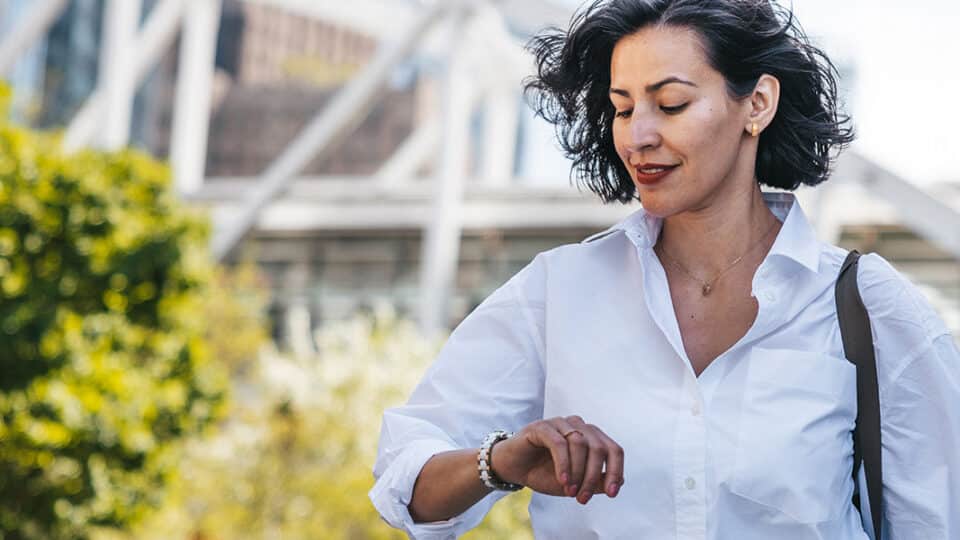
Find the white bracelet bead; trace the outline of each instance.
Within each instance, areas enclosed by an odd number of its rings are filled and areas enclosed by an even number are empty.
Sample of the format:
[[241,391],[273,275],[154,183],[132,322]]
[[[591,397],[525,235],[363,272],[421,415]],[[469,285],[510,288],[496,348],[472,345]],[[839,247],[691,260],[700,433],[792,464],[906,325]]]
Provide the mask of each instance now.
[[481,482],[486,486],[492,489],[503,491],[517,491],[523,488],[522,485],[505,482],[496,477],[491,468],[491,463],[490,456],[493,445],[514,435],[514,433],[501,430],[496,430],[486,436],[478,452],[478,471]]

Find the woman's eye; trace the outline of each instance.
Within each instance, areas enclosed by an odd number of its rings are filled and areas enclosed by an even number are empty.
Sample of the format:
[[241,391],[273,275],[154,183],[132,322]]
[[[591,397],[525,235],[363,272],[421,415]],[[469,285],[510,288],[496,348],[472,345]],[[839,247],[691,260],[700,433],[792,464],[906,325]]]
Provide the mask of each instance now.
[[633,110],[623,110],[625,111],[620,111],[616,112],[615,116],[619,118],[629,118],[632,114]]
[[661,106],[661,110],[668,114],[676,114],[680,112],[686,108],[688,104],[680,104],[682,105],[672,106],[673,107],[667,106]]

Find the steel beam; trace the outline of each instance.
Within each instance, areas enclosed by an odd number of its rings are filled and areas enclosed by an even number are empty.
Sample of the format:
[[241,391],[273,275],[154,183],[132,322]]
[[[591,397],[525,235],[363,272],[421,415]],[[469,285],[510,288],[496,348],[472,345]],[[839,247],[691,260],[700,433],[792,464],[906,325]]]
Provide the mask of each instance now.
[[[151,11],[132,47],[135,52],[133,64],[133,78],[135,89],[139,87],[173,41],[182,19],[185,0],[161,0]],[[106,102],[104,88],[97,88],[81,107],[66,129],[62,144],[67,151],[73,151],[92,142],[102,121],[103,112]]]
[[115,150],[127,145],[129,138],[133,104],[136,87],[133,75],[135,52],[134,46],[138,31],[142,7],[142,0],[108,0],[104,10],[104,41],[100,51],[100,81],[97,85],[102,86],[105,104],[104,113],[98,134],[98,146],[106,150]]
[[459,254],[464,184],[468,174],[467,161],[470,144],[470,121],[475,96],[471,88],[468,60],[468,46],[462,32],[469,12],[460,6],[451,16],[453,42],[444,79],[442,116],[443,147],[440,162],[433,180],[434,192],[429,226],[425,229],[421,260],[419,319],[421,331],[428,335],[436,334],[447,326],[447,309],[453,286]]
[[9,76],[20,56],[27,52],[40,38],[44,36],[49,28],[63,12],[68,4],[68,0],[44,0],[35,2],[30,11],[24,16],[22,21],[17,21],[14,26],[14,30],[0,43],[0,79]]
[[484,102],[484,136],[481,175],[502,184],[514,177],[515,160],[519,118],[519,95],[511,88],[495,88],[489,92]]
[[[422,228],[429,223],[433,187],[426,181],[394,185],[386,184],[374,178],[353,176],[298,177],[280,197],[263,210],[256,226],[267,231],[294,231],[305,232],[323,230]],[[568,226],[578,226],[604,228],[636,209],[637,205],[599,205],[592,194],[574,189],[561,180],[550,185],[543,179],[518,177],[510,180],[507,186],[495,186],[488,178],[472,178],[464,190],[462,221],[464,228],[524,227],[549,229]],[[842,156],[833,179],[820,186],[799,189],[796,194],[813,224],[827,218],[837,231],[850,226],[906,225],[900,214],[905,212],[863,185],[856,177],[858,173],[848,160],[849,151]],[[190,196],[188,202],[214,208],[237,209],[255,184],[256,178],[216,177],[207,180],[202,190]],[[960,212],[960,197],[948,185],[927,193],[953,211]],[[822,192],[826,194],[822,211],[815,212],[815,197]],[[821,240],[835,242],[838,236],[830,237],[820,235]]]
[[858,173],[855,177],[865,186],[867,193],[887,201],[897,210],[902,222],[955,257],[960,261],[960,209],[946,204],[910,182],[857,154],[851,152],[847,157],[850,167]]
[[360,123],[369,107],[377,98],[378,91],[387,83],[394,68],[411,52],[415,49],[425,33],[448,8],[447,2],[436,2],[423,10],[420,15],[398,42],[382,44],[375,58],[359,75],[344,86],[333,98],[326,108],[311,120],[305,128],[277,159],[269,165],[235,217],[231,217],[222,227],[216,227],[211,250],[217,259],[223,259],[255,223],[259,211],[290,183],[301,170],[314,158],[321,158],[331,149],[333,144],[352,130]]
[[207,150],[215,65],[216,46],[222,6],[222,0],[193,0],[190,5],[189,12],[183,23],[171,139],[171,163],[178,192],[182,194],[190,193],[200,188],[204,177]]
[[495,8],[491,2],[484,0],[477,5],[469,39],[473,44],[471,58],[475,71],[485,73],[482,102],[483,110],[483,138],[480,175],[502,183],[512,178],[515,166],[517,137],[520,111],[520,98],[519,91],[524,77],[531,72],[532,60],[528,53],[519,46],[515,37],[510,34],[505,23],[505,13]]
[[421,168],[428,164],[438,151],[441,141],[441,123],[439,118],[429,118],[416,128],[376,173],[375,177],[379,179],[386,185],[393,185],[413,179]]
[[134,68],[135,80],[138,86],[143,82],[171,45],[175,38],[187,6],[186,0],[162,0],[155,5],[137,38],[135,48],[137,52]]

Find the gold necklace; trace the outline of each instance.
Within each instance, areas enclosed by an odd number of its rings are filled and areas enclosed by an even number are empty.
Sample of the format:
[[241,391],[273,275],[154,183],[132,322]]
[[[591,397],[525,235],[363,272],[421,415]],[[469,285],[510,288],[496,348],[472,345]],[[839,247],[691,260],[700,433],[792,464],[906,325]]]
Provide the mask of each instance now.
[[703,280],[692,273],[667,253],[665,248],[661,245],[661,251],[666,258],[674,265],[689,276],[689,277],[702,284],[701,291],[703,297],[707,296],[711,293],[713,286],[719,278],[742,261],[744,257],[755,249],[776,227],[779,221],[775,219],[773,224],[759,240],[745,252],[735,259],[730,265],[725,268],[712,279],[707,281]]

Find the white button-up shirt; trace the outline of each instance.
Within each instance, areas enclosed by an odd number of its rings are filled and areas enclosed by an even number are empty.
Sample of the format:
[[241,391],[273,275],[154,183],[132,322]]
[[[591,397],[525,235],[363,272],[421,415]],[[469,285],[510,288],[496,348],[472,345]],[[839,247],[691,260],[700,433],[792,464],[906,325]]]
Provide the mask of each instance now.
[[[625,484],[616,499],[598,495],[582,506],[572,498],[534,494],[529,509],[536,538],[725,539],[866,539],[870,528],[852,504],[852,431],[856,416],[856,368],[844,358],[833,289],[846,251],[819,241],[791,193],[768,193],[763,197],[783,226],[752,282],[760,310],[749,332],[696,376],[685,353],[664,270],[652,248],[663,222],[640,209],[607,231],[582,242],[545,251],[492,294],[458,326],[405,405],[385,411],[371,499],[385,521],[417,538],[454,538],[475,526],[504,492],[494,492],[457,517],[439,523],[415,524],[406,509],[422,464],[437,452],[478,446],[487,432],[497,429],[517,430],[537,419],[576,414],[599,427],[625,449]],[[858,282],[872,321],[881,397],[884,519],[885,537],[896,539],[960,539],[960,352],[945,326],[915,287],[880,257],[871,253],[860,260]]]

